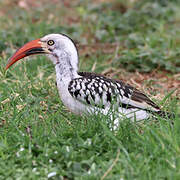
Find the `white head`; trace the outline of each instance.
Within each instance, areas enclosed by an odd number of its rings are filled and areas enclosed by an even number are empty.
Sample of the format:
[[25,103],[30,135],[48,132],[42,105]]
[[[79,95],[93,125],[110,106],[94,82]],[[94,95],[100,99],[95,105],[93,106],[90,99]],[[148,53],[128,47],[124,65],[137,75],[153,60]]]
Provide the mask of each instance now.
[[[73,68],[78,67],[78,53],[76,47],[74,43],[68,36],[61,34],[49,34],[40,39],[42,43],[42,47],[45,48],[46,48],[51,52],[47,54],[53,63],[54,64],[58,64],[60,60],[63,60],[63,58],[68,58],[72,60],[70,62]],[[46,47],[43,47],[44,46]]]

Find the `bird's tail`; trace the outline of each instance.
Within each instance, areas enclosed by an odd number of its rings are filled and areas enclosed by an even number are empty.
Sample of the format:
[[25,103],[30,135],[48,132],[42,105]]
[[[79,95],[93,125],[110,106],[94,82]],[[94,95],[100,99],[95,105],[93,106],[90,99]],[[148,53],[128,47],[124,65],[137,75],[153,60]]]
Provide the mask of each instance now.
[[174,119],[175,118],[175,114],[173,113],[163,111],[159,110],[161,111],[157,111],[152,114],[156,114],[163,118],[170,119]]

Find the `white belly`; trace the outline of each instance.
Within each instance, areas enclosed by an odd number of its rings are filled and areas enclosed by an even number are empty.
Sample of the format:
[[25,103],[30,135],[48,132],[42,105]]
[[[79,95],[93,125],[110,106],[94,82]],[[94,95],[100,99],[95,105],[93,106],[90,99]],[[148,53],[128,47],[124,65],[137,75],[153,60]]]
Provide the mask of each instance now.
[[66,81],[65,83],[61,82],[59,83],[57,82],[58,89],[60,97],[64,105],[72,112],[76,114],[82,115],[80,114],[88,112],[88,107],[84,104],[80,102],[71,96],[71,95],[68,90],[68,84]]

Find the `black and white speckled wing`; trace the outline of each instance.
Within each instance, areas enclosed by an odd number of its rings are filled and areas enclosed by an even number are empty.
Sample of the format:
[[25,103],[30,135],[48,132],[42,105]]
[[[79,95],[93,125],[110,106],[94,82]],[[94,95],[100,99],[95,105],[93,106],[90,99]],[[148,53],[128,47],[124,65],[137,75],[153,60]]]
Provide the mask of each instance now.
[[85,72],[80,72],[78,73],[81,77],[73,80],[69,83],[68,90],[71,95],[76,99],[85,104],[92,105],[103,108],[111,106],[113,104],[119,107],[125,108],[127,109],[132,108],[136,108],[151,111],[158,111],[160,110],[158,106],[154,103],[145,95],[136,89],[131,86],[126,84],[121,81],[113,80],[97,74]]

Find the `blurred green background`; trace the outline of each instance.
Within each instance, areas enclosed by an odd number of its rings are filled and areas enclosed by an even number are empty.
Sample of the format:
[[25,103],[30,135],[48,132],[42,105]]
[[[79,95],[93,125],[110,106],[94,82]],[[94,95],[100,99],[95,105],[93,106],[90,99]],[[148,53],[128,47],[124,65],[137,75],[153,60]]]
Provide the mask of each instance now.
[[[66,0],[62,1],[54,0],[50,1],[44,0],[37,1],[23,0],[8,0],[4,1],[0,1],[0,23],[1,27],[0,32],[0,53],[8,54],[8,56],[12,54],[12,46],[15,48],[19,47],[28,41],[33,39],[38,38],[50,33],[63,33],[67,34],[79,44],[92,44],[95,50],[99,43],[112,43],[118,46],[118,54],[112,63],[117,67],[124,68],[128,71],[133,71],[137,70],[143,72],[149,72],[156,68],[174,73],[180,72],[179,45],[180,47],[180,20],[179,1],[157,0],[126,0],[95,0],[91,1],[85,0],[76,0],[70,1]],[[104,51],[108,51],[108,47],[104,46]],[[103,49],[99,48],[99,52]]]

